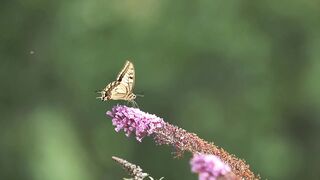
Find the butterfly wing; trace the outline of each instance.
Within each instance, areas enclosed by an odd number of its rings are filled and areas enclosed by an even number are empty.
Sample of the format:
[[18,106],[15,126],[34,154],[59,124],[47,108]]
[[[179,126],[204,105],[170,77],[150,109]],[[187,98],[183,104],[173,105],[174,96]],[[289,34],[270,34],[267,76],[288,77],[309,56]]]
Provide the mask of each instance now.
[[123,86],[127,87],[128,91],[128,93],[131,93],[134,87],[135,79],[135,71],[133,63],[127,60],[123,68],[119,74],[118,73],[117,81],[121,83]]
[[120,72],[117,77],[117,80],[110,83],[106,86],[104,90],[99,93],[101,93],[101,97],[99,97],[100,99],[105,100],[111,99],[114,100],[131,100],[135,98],[135,96],[132,92],[134,86],[135,80],[135,72],[133,64],[129,61],[126,61],[125,65],[124,66]]
[[115,100],[126,100],[126,98],[128,91],[125,85],[124,85],[117,81],[114,82],[116,83],[114,86],[113,85],[109,91],[109,95],[110,99]]
[[104,100],[110,100],[108,99],[117,100],[126,100],[127,92],[128,92],[126,87],[124,85],[117,81],[112,81],[114,82],[109,83],[106,87],[101,93],[102,93],[102,95],[101,99]]

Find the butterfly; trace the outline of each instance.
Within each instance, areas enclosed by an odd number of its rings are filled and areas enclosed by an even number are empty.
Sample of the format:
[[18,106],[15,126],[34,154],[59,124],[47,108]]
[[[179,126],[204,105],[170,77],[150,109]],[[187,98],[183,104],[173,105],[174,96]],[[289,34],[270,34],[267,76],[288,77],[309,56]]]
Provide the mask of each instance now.
[[114,81],[108,84],[103,90],[98,92],[99,94],[100,92],[101,96],[96,98],[103,100],[101,101],[114,100],[124,100],[130,102],[135,106],[137,106],[137,103],[133,100],[137,97],[136,96],[133,92],[134,85],[135,81],[135,71],[133,63],[127,60],[124,66],[118,75],[116,81]]

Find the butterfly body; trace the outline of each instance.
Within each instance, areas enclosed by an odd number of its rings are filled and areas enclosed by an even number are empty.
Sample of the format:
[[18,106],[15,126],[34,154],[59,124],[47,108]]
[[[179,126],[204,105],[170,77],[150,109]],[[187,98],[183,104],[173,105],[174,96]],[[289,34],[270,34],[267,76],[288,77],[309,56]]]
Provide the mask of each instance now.
[[126,61],[125,65],[124,66],[120,72],[117,77],[117,80],[110,83],[101,91],[99,93],[102,95],[99,97],[97,97],[103,101],[112,100],[123,100],[131,102],[134,104],[136,104],[134,100],[137,96],[133,93],[133,89],[135,80],[135,72],[133,64],[129,61]]

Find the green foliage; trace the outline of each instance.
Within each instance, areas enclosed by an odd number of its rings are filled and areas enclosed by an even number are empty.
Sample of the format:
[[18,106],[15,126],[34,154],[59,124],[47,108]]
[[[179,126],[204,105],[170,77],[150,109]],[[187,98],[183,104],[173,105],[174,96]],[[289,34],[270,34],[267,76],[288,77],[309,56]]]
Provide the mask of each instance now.
[[0,179],[66,179],[70,180],[121,179],[123,172],[110,158],[114,154],[134,160],[155,177],[190,180],[197,177],[190,173],[187,156],[181,161],[170,158],[169,147],[157,147],[149,140],[139,143],[114,132],[110,119],[105,117],[105,111],[120,102],[100,102],[96,100],[94,91],[100,89],[114,79],[127,58],[132,58],[136,69],[136,83],[135,92],[146,96],[137,99],[140,109],[162,116],[166,120],[215,143],[248,162],[255,172],[268,179],[319,179],[318,164],[320,160],[319,126],[320,88],[320,26],[319,22],[320,8],[318,1],[274,1],[218,1],[202,0],[193,2],[161,0],[109,0],[75,1],[3,0],[0,7],[0,78],[1,82],[0,105],[1,120],[0,125]]

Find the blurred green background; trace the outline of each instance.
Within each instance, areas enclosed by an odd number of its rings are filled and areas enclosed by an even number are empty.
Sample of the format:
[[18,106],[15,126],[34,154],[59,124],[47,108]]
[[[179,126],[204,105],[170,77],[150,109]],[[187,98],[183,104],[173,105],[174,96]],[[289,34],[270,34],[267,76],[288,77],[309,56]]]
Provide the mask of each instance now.
[[127,176],[118,164],[112,161],[111,156],[115,155],[141,165],[144,170],[156,177],[165,177],[169,180],[194,180],[198,177],[190,172],[188,152],[181,160],[173,159],[171,147],[156,146],[150,137],[141,143],[114,131],[110,120],[104,113],[119,102],[102,102],[95,99],[95,91],[103,88],[109,82],[114,80],[126,59],[131,58],[136,68],[136,93],[143,93],[145,97],[136,99],[142,110],[156,114],[168,121],[215,143],[248,162],[255,173],[259,173],[265,179],[320,179],[319,164],[320,138],[320,2],[315,0],[267,1],[232,1],[213,0],[186,2],[182,0],[91,0],[50,1],[30,0],[2,0],[0,8],[0,76],[1,80],[0,107],[1,116],[0,127],[0,179],[20,180],[115,180]]

